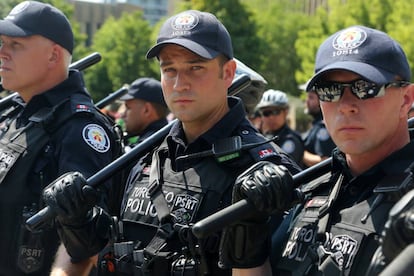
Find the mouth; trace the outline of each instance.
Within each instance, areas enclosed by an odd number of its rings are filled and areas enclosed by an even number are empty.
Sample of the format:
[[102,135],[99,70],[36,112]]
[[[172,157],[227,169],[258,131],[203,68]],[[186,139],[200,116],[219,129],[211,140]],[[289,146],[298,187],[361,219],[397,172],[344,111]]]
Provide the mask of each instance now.
[[193,102],[192,100],[188,99],[176,99],[172,101],[174,102],[173,103],[183,104],[184,103],[189,103]]

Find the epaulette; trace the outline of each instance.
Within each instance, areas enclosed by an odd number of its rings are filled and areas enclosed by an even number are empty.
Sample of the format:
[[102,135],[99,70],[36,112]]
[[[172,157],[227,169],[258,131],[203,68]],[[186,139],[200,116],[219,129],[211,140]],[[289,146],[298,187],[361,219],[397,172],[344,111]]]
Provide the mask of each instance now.
[[96,109],[94,105],[90,100],[89,98],[84,95],[80,94],[75,94],[70,97],[70,111],[72,114],[79,113],[93,113],[97,110]]
[[252,146],[247,149],[243,149],[238,157],[225,162],[225,165],[236,168],[244,168],[252,164],[252,162],[256,162],[266,160],[273,158],[279,158],[279,153],[277,145],[263,137],[260,133],[258,133],[253,129],[242,127],[237,130],[234,135],[240,136],[242,145],[252,145],[257,144],[257,146]]

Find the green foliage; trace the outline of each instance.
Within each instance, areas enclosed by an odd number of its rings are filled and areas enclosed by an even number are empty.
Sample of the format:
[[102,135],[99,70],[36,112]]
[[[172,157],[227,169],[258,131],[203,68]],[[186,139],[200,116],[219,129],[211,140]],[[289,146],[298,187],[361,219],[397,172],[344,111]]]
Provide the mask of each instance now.
[[258,35],[258,27],[251,11],[239,0],[190,0],[185,2],[184,0],[179,10],[194,9],[213,13],[226,27],[231,36],[235,57],[256,71],[258,69],[262,61],[264,46],[264,42]]
[[119,19],[109,18],[103,25],[95,35],[91,49],[100,53],[103,57],[102,61],[93,67],[85,73],[85,79],[88,87],[95,99],[100,99],[104,97],[109,93],[118,89],[127,83],[128,84],[138,78],[147,76],[157,78],[158,74],[149,67],[149,63],[145,56],[152,43],[150,39],[151,33],[151,29],[149,23],[143,19],[141,10],[133,13],[124,13]]
[[[285,91],[290,95],[297,96],[301,93],[296,86],[305,82],[313,75],[315,54],[319,46],[327,37],[340,29],[353,25],[363,25],[382,30],[400,42],[406,53],[412,68],[414,68],[414,43],[412,37],[414,22],[412,11],[414,0],[326,0],[312,15],[304,12],[308,1],[277,0],[181,0],[173,13],[187,9],[196,9],[211,12],[216,15],[228,29],[232,37],[235,55],[240,60],[263,76],[269,83],[268,87]],[[150,27],[139,12],[122,16],[118,21],[111,17],[94,36],[92,47],[84,48],[85,34],[81,34],[77,22],[70,20],[74,28],[76,47],[74,53],[74,62],[94,51],[100,52],[104,60],[85,71],[86,83],[94,98],[98,99],[141,76],[159,77],[158,65],[156,60],[149,61],[145,59],[145,53],[154,44],[159,29],[165,18],[154,26]],[[74,7],[65,0],[45,0],[61,9],[71,19]],[[20,0],[0,0],[0,15],[5,16]]]
[[303,29],[307,24],[305,15],[300,11],[299,7],[293,4],[288,0],[281,0],[279,1],[271,1],[267,3],[266,9],[256,9],[255,16],[259,26],[258,32],[258,36],[264,40],[264,46],[261,53],[261,63],[259,66],[259,70],[264,77],[268,82],[270,88],[278,89],[284,91],[289,94],[297,96],[299,92],[294,72],[300,65],[300,61],[295,50],[294,45],[298,35],[299,30]]

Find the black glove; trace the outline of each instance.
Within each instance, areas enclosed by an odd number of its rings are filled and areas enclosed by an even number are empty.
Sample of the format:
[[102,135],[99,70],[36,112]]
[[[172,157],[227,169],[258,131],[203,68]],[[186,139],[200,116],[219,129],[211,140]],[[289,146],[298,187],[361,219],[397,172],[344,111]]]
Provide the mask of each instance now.
[[414,189],[406,194],[396,203],[390,211],[388,221],[386,222],[384,230],[382,236],[382,253],[385,258],[385,261],[388,263],[394,259],[407,245],[414,242]]
[[100,193],[92,187],[88,185],[84,176],[78,172],[68,172],[57,179],[46,187],[43,191],[43,199],[50,209],[55,213],[58,220],[61,224],[73,226],[82,225],[87,222],[90,217],[92,207],[98,202]]
[[255,164],[239,176],[236,181],[233,191],[233,203],[245,198],[254,205],[257,210],[265,213],[270,214],[287,210],[291,205],[293,200],[294,186],[292,177],[287,169],[283,166],[274,164],[267,161],[263,161]]
[[270,248],[269,225],[269,215],[287,210],[291,206],[292,202],[294,187],[292,177],[285,167],[276,165],[267,161],[263,161],[255,164],[238,177],[233,188],[233,203],[245,198],[255,206],[256,210],[254,210],[242,220],[233,225],[226,227],[223,232],[220,248],[220,266],[224,268],[246,268],[258,266],[264,263],[269,255]]

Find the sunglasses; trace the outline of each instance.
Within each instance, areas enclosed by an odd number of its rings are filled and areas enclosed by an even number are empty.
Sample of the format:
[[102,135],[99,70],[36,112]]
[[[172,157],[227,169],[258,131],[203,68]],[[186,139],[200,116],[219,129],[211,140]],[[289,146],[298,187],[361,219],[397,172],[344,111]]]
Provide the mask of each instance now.
[[403,87],[407,86],[411,83],[406,81],[401,81],[391,82],[385,85],[381,85],[371,82],[364,80],[360,79],[348,83],[334,82],[326,81],[315,83],[314,90],[317,94],[320,101],[329,102],[337,102],[342,96],[346,87],[350,88],[351,93],[359,99],[367,99],[384,96],[386,88],[393,87]]
[[281,109],[277,109],[273,110],[268,110],[260,111],[260,115],[263,117],[268,117],[272,115],[276,115],[275,116],[279,115],[282,111]]

